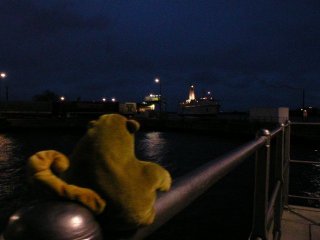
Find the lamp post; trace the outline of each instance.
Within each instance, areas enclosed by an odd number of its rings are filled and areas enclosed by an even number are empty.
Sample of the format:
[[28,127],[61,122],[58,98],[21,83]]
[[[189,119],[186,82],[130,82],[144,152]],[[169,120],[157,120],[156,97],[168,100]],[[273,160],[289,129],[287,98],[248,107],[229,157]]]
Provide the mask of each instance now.
[[160,106],[159,105],[160,116],[162,113],[162,87],[161,82],[159,78],[155,78],[155,83],[159,84],[159,104]]
[[302,88],[302,108],[305,109],[305,88]]
[[[1,92],[2,88],[1,90],[2,80],[4,80],[7,76],[8,75],[4,72],[1,72],[0,75],[1,80],[0,85],[0,102],[1,100],[2,95],[1,97]],[[7,94],[7,99],[8,97],[8,92]]]

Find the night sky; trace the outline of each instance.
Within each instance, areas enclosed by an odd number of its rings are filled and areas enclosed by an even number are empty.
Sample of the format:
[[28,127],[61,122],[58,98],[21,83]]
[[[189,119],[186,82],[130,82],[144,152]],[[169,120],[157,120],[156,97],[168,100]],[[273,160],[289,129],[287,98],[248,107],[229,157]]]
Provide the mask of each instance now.
[[83,100],[97,100],[114,97],[121,102],[132,101],[142,102],[145,95],[159,92],[159,87],[154,81],[155,77],[159,77],[162,83],[162,93],[168,100],[168,110],[175,110],[179,102],[186,99],[190,84],[195,84],[197,96],[208,90],[220,101],[223,111],[247,110],[253,107],[271,107],[286,106],[297,108],[302,106],[302,88],[306,91],[306,105],[320,107],[320,1],[302,0],[276,0],[207,0],[126,0],[0,0],[0,71],[4,71],[9,75],[1,85],[9,85],[9,100],[31,100],[32,96],[48,89],[66,97],[67,100],[75,100],[79,96]]

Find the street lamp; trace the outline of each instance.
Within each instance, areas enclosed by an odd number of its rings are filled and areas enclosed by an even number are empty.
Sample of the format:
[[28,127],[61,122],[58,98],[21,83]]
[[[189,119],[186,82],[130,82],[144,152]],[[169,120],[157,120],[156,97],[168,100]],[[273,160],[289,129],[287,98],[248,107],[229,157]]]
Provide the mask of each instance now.
[[155,78],[155,83],[159,84],[159,103],[160,107],[159,105],[160,109],[159,107],[160,112],[160,116],[162,112],[162,87],[161,82],[159,78]]

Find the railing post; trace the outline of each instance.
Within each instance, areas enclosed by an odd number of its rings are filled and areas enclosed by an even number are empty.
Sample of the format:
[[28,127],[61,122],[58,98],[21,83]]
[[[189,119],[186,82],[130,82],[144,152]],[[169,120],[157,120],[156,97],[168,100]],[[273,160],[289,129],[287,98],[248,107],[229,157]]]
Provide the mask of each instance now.
[[251,239],[260,239],[264,240],[268,239],[267,226],[268,197],[269,182],[270,148],[270,132],[264,129],[257,133],[257,138],[261,137],[265,137],[266,139],[265,145],[258,150],[257,149],[255,160],[255,185],[254,198],[253,221],[253,228],[251,236]]
[[277,153],[275,164],[275,179],[280,182],[280,190],[277,197],[275,204],[274,211],[274,220],[273,235],[273,239],[276,239],[276,235],[279,240],[281,237],[281,221],[283,210],[283,168],[285,153],[285,124],[281,124],[282,132],[276,136],[276,145]]
[[288,205],[289,186],[289,175],[290,157],[290,145],[291,129],[291,125],[290,121],[288,121],[284,133],[285,133],[284,140],[284,146],[285,144],[284,151],[284,167],[283,171],[284,185],[284,204],[287,205]]

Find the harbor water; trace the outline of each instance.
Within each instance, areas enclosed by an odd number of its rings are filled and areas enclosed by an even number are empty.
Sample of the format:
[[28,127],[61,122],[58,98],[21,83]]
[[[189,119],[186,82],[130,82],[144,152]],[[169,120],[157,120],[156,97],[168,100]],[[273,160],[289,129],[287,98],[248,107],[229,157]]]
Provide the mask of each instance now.
[[[229,239],[234,233],[243,240],[250,230],[251,224],[254,171],[254,161],[248,161],[224,179],[214,186],[214,188],[190,206],[188,210],[178,215],[171,221],[149,238],[152,239],[177,239],[178,234],[180,239],[200,239],[201,234],[206,234],[210,231],[220,239]],[[0,134],[0,232],[4,227],[9,215],[18,208],[29,203],[30,193],[25,174],[25,164],[28,157],[38,151],[48,149],[54,149],[69,155],[83,133],[82,131],[28,131],[5,133]],[[247,141],[241,138],[221,137],[193,133],[171,132],[138,132],[136,136],[136,154],[139,159],[153,161],[158,163],[170,171],[174,179],[231,150]],[[292,182],[291,191],[309,196],[319,196],[320,190],[320,164],[310,166],[294,167],[291,173]],[[316,144],[303,144],[293,141],[292,154],[297,158],[306,157],[310,160],[319,161],[320,146]],[[319,202],[308,202],[315,206],[319,206]],[[231,233],[228,229],[234,229]]]

